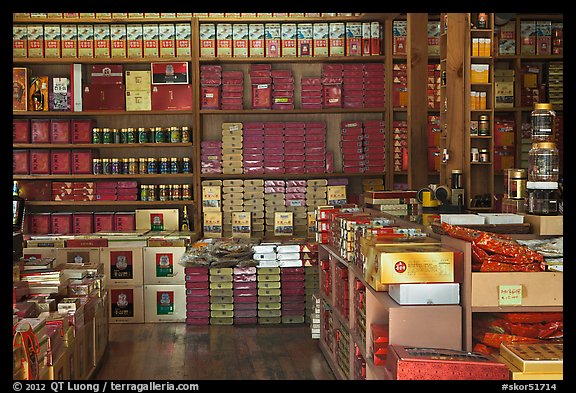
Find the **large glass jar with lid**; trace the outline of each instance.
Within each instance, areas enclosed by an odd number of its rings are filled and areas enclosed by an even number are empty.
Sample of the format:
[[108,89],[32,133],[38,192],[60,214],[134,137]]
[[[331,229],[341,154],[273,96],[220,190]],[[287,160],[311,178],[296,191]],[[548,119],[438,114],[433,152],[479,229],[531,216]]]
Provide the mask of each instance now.
[[556,116],[556,114],[551,103],[535,103],[534,109],[531,113],[532,133],[532,142],[554,142],[554,127]]
[[558,190],[558,182],[537,182],[527,181],[527,188],[526,209],[527,213],[535,215],[558,215],[558,201],[559,197]]
[[554,142],[540,142],[538,143],[533,143],[529,153],[528,181],[543,182],[557,182],[559,178],[559,152]]

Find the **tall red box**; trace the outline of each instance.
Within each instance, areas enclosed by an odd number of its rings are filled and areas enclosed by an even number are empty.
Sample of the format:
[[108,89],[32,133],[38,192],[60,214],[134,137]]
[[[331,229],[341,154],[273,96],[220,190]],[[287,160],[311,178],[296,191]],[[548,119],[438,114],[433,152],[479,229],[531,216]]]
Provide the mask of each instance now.
[[91,212],[81,213],[73,213],[73,234],[87,234],[93,232],[93,213]]
[[192,110],[192,93],[191,84],[186,85],[153,85],[151,93],[151,98],[152,110]]
[[110,232],[114,231],[114,212],[94,212],[94,233],[101,232]]
[[30,174],[30,150],[13,150],[13,174]]
[[31,139],[31,143],[50,143],[50,120],[40,119],[30,119]]
[[71,142],[71,125],[70,120],[64,119],[52,119],[50,122],[50,139],[51,143],[59,143],[66,144]]
[[92,143],[92,130],[96,124],[93,119],[75,119],[71,121],[71,139],[72,143]]
[[57,149],[59,150],[51,150],[50,155],[50,174],[71,174],[71,150],[63,150]]
[[400,345],[388,345],[386,368],[395,380],[510,380],[510,371],[505,364],[497,361],[487,355],[446,349],[412,347]]
[[28,216],[29,220],[29,227],[30,233],[35,234],[48,234],[52,232],[51,225],[51,213],[35,213]]
[[133,231],[135,230],[135,212],[116,212],[114,215],[114,220],[115,230],[120,232]]
[[72,150],[72,174],[92,174],[92,150]]
[[30,131],[30,121],[27,119],[13,119],[13,143],[30,143],[31,134]]
[[32,150],[30,153],[30,174],[50,174],[50,150]]
[[55,234],[69,234],[73,233],[73,213],[52,213],[51,218],[51,232]]

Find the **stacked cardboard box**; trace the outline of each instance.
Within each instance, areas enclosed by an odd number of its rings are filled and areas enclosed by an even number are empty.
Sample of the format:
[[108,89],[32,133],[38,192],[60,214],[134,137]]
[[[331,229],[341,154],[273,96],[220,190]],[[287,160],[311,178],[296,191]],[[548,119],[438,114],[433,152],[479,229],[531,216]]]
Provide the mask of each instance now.
[[408,152],[407,148],[408,144],[408,125],[406,121],[400,120],[394,120],[393,123],[393,170],[396,172],[407,170],[408,162]]
[[345,56],[345,46],[346,34],[345,23],[339,22],[333,22],[328,24],[329,30],[328,36],[329,40],[328,50],[329,56]]
[[201,173],[222,173],[222,141],[201,141]]
[[281,308],[282,303],[281,302],[282,297],[280,275],[280,267],[261,267],[260,264],[257,268],[258,307],[258,324],[278,324],[282,321],[281,317],[282,313]]
[[382,178],[364,178],[362,181],[362,190],[363,192],[370,191],[380,191],[384,190],[384,179]]
[[311,330],[311,335],[312,339],[320,339],[320,317],[321,319],[320,310],[320,305],[321,299],[318,293],[311,296],[312,309],[307,320],[310,324]]
[[428,109],[435,110],[440,110],[440,95],[441,77],[441,73],[440,64],[428,64],[427,94],[427,105]]
[[364,107],[364,91],[365,87],[364,76],[364,63],[346,63],[343,65],[342,80],[342,95],[343,107],[348,108],[360,108]]
[[497,27],[498,47],[498,55],[516,55],[516,22],[512,20],[502,25]]
[[238,179],[227,179],[222,181],[222,209],[223,213],[222,217],[223,225],[223,233],[224,237],[228,237],[232,236],[232,227],[233,213],[238,212],[244,212],[244,180]]
[[343,79],[342,75],[343,71],[343,64],[339,63],[332,63],[328,64],[323,64],[321,72],[321,80],[323,88],[323,108],[342,108],[342,89]]
[[349,282],[348,267],[336,261],[332,254],[329,254],[329,258],[333,258],[334,259],[330,262],[334,265],[335,271],[334,288],[336,301],[334,306],[341,315],[347,320],[349,316]]
[[[300,146],[304,146],[305,169],[306,173],[318,173],[331,172],[333,163],[328,157],[326,149],[326,123],[318,121],[309,121],[304,124],[305,130],[305,135],[304,133],[305,143]],[[302,135],[302,129],[298,123],[287,123],[287,135],[298,134]],[[288,150],[291,152],[301,152],[302,150],[295,147]],[[293,125],[298,124],[300,127],[289,127],[288,124]]]
[[264,173],[285,173],[285,151],[284,128],[284,122],[264,122],[264,141],[263,146],[266,153],[264,156]]
[[439,56],[440,54],[440,21],[429,21],[428,24],[428,55],[432,55]]
[[222,66],[218,65],[201,65],[200,70],[200,87],[201,91],[200,94],[201,109],[221,109],[221,93],[223,89],[222,84]]
[[96,182],[96,199],[99,200],[105,201],[118,200],[118,183],[110,181],[104,181],[100,182]]
[[287,173],[304,173],[307,166],[307,161],[302,159],[305,153],[306,129],[305,131],[306,123],[304,122],[284,122],[284,149],[285,171]]
[[305,268],[301,266],[299,267],[282,267],[281,270],[282,304],[281,308],[282,312],[282,323],[304,323],[306,312],[305,277]]
[[368,108],[383,108],[385,105],[385,69],[383,63],[367,63],[363,65],[364,67],[363,79],[364,85],[364,92],[363,107]]
[[301,77],[301,109],[319,109],[323,108],[323,89],[322,85],[321,78],[317,77]]
[[210,319],[210,296],[209,269],[206,267],[185,267],[186,311],[186,323],[192,325],[209,325]]
[[264,173],[264,123],[260,122],[245,122],[243,125],[243,142],[242,149],[244,173],[251,174],[260,174]]
[[233,268],[229,267],[230,268],[210,268],[210,325],[231,325],[234,321],[234,302],[233,279]]
[[358,278],[354,278],[354,292],[353,290],[354,296],[353,302],[354,312],[353,330],[357,333],[361,340],[361,342],[356,344],[365,346],[366,330],[366,289],[364,284]]
[[249,73],[251,81],[252,93],[252,109],[272,109],[272,83],[271,64],[251,64],[250,66]]
[[510,108],[514,106],[514,87],[515,73],[514,69],[502,69],[498,68],[494,70],[495,94],[495,108]]
[[503,115],[495,117],[494,132],[494,166],[496,171],[500,171],[506,169],[515,167],[515,155],[514,151],[515,141],[515,121],[513,116],[507,115]]
[[409,216],[416,216],[420,208],[417,198],[417,192],[412,190],[398,190],[396,191],[388,191],[366,192],[364,194],[364,202],[366,206],[392,215]]
[[216,25],[212,23],[203,23],[199,25],[200,47],[200,56],[204,58],[213,57],[217,57],[216,46]]
[[151,71],[139,71],[127,70],[125,72],[126,94],[126,111],[147,111],[151,110]]
[[244,79],[242,71],[222,71],[221,104],[221,109],[226,110],[243,110],[243,98],[244,86],[243,88]]
[[392,91],[393,107],[396,108],[402,108],[407,107],[408,103],[408,84],[407,63],[395,63],[393,66],[393,93]]
[[[243,174],[243,169],[242,163],[243,159],[242,151],[243,145],[243,124],[238,122],[233,123],[222,123],[222,174]],[[228,153],[229,149],[233,149],[235,153]]]
[[272,95],[272,109],[294,109],[294,79],[291,68],[283,70],[279,69],[277,70],[272,70],[271,75],[273,84]]
[[232,57],[233,53],[233,31],[232,24],[226,23],[217,23],[216,26],[216,53],[218,57]]
[[252,236],[257,237],[263,237],[265,228],[265,219],[264,213],[265,209],[264,190],[264,179],[248,179],[244,181],[244,211],[251,213],[251,226]]
[[258,324],[257,314],[258,312],[257,279],[257,271],[255,267],[233,267],[233,282],[234,324]]
[[233,57],[244,58],[249,57],[249,29],[248,24],[244,23],[236,23],[232,25],[233,54]]
[[371,173],[384,172],[385,168],[385,137],[386,133],[385,128],[385,122],[377,120],[364,121],[363,128],[363,144],[364,162],[363,171],[366,173]]
[[117,200],[124,201],[134,201],[138,200],[138,185],[136,181],[117,181]]
[[282,212],[286,211],[285,206],[285,200],[286,182],[283,180],[265,180],[264,183],[265,216],[265,228],[266,234],[274,234],[275,224],[275,212]]
[[563,55],[563,22],[552,22],[552,55]]
[[265,29],[264,24],[258,23],[251,23],[248,25],[249,33],[249,57],[265,57]]

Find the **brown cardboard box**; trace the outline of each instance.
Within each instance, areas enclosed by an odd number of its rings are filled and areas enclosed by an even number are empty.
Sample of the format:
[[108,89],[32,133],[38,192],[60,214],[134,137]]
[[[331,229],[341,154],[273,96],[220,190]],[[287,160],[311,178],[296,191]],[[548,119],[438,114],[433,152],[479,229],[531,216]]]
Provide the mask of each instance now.
[[100,258],[104,266],[105,275],[107,279],[108,285],[112,286],[117,285],[142,285],[144,280],[143,267],[143,250],[141,247],[127,248],[115,248],[103,247],[101,249]]
[[100,264],[100,248],[95,248],[83,247],[81,248],[58,248],[56,251],[56,260],[57,264],[71,263]]
[[185,322],[186,316],[186,307],[185,284],[179,285],[144,285],[145,317],[145,322]]
[[529,223],[531,233],[542,236],[547,235],[559,236],[563,235],[563,215],[551,216],[541,216],[529,214],[524,214],[524,222]]
[[563,306],[563,274],[554,272],[532,272],[528,274],[520,272],[474,272],[472,275],[472,284],[471,307],[499,307],[501,303],[500,294],[504,289],[503,286],[511,286],[521,287],[521,297],[520,301],[522,306]]
[[179,263],[182,253],[183,255],[187,247],[144,247],[143,252],[144,274],[143,278],[146,285],[177,284],[184,284],[184,266]]
[[144,311],[143,286],[127,286],[110,286],[108,296],[108,305],[109,323],[144,323]]
[[161,230],[170,231],[179,230],[179,213],[178,209],[136,209],[136,229],[139,230],[145,229],[154,231]]

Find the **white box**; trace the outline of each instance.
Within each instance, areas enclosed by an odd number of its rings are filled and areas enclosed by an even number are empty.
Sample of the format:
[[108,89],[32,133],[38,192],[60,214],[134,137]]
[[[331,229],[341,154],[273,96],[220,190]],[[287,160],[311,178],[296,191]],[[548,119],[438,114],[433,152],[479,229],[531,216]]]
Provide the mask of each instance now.
[[477,214],[440,214],[441,222],[444,222],[448,224],[455,225],[472,225],[485,224],[485,218]]
[[144,323],[144,311],[143,290],[143,286],[113,286],[108,289],[108,307],[109,323]]
[[105,247],[101,249],[100,258],[104,266],[104,271],[109,285],[143,285],[143,250],[141,247],[127,248],[113,248]]
[[261,245],[254,245],[252,248],[255,253],[276,253],[276,250],[277,246],[275,245],[265,245],[259,244]]
[[296,253],[278,253],[277,255],[277,259],[280,260],[296,260],[300,259],[300,253],[298,252]]
[[144,322],[185,322],[186,318],[186,295],[185,285],[144,285]]
[[285,259],[283,260],[279,260],[279,266],[284,268],[285,267],[302,267],[303,265],[303,260],[299,259]]
[[253,260],[264,261],[276,261],[277,259],[277,254],[273,252],[269,252],[271,253],[254,253],[253,256]]
[[404,284],[388,284],[388,292],[391,298],[401,305],[425,305],[429,304],[438,305],[442,305],[459,304],[460,300],[458,283],[431,283],[427,284],[423,283],[408,283]]
[[257,268],[272,267],[280,267],[280,265],[279,261],[275,260],[260,260],[259,259]]
[[522,215],[509,213],[478,213],[478,215],[484,217],[486,224],[520,224],[524,223],[524,218]]
[[144,261],[144,285],[157,284],[184,284],[184,266],[179,263],[181,257],[184,253],[187,247],[144,247],[143,251]]
[[296,244],[294,245],[278,245],[276,249],[279,254],[284,253],[299,253],[300,251],[300,245]]

